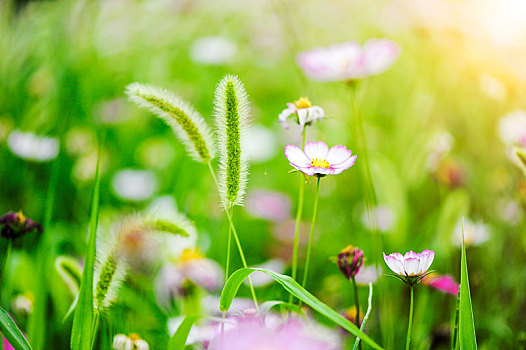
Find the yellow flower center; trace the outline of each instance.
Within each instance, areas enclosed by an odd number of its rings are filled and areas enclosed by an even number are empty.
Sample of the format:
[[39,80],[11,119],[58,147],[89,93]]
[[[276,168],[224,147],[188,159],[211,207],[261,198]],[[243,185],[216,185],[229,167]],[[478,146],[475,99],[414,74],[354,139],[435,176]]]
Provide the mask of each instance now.
[[21,210],[16,214],[18,215],[17,219],[18,223],[22,224],[26,222],[26,218],[24,214],[23,214]]
[[308,108],[312,106],[312,104],[308,98],[306,97],[302,97],[295,101],[294,100],[294,105],[299,109],[301,109]]
[[134,333],[130,333],[132,334],[129,334],[129,339],[135,342],[135,341],[140,340],[141,340],[141,338],[138,334]]
[[184,262],[189,262],[187,261],[202,259],[203,257],[201,253],[196,249],[185,249],[182,253],[180,257],[181,261]]
[[315,158],[311,161],[311,165],[314,167],[329,168],[330,168],[330,163],[325,160],[320,160],[316,158]]

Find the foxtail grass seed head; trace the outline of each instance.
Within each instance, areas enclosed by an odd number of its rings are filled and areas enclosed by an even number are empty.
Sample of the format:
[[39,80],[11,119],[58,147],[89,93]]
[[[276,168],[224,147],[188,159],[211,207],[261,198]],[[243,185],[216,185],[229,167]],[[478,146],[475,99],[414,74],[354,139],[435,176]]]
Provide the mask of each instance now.
[[249,117],[249,105],[246,92],[242,83],[238,77],[229,75],[221,80],[216,89],[214,114],[218,140],[220,157],[220,163],[219,182],[221,201],[224,207],[228,209],[235,205],[242,205],[247,182],[248,170],[248,164],[245,153],[241,148],[241,140],[244,136],[248,127]]
[[364,260],[364,256],[363,251],[356,247],[349,245],[340,252],[338,256],[338,266],[341,271],[345,276],[349,280],[353,279],[360,270],[363,264]]
[[79,262],[75,259],[70,257],[64,256],[59,256],[55,261],[55,267],[58,273],[72,294],[72,295],[76,296],[80,289],[80,285],[82,274],[82,268]]
[[135,104],[154,113],[168,124],[183,143],[193,159],[200,162],[207,163],[214,158],[214,145],[212,136],[209,128],[201,115],[189,104],[173,93],[164,89],[148,85],[137,83],[132,83],[126,87],[126,93]]

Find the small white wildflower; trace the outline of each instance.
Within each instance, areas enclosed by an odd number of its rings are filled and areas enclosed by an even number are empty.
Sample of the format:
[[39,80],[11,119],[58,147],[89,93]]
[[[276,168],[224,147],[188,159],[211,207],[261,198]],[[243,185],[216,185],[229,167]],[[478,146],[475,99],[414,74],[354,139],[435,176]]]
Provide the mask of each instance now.
[[10,132],[8,139],[8,146],[12,153],[23,159],[38,162],[46,162],[54,159],[57,157],[59,150],[59,142],[56,138],[37,135],[31,132],[24,132],[17,130]]
[[[379,231],[383,232],[387,232],[391,231],[394,227],[396,223],[396,214],[389,206],[383,205],[379,205],[373,208],[374,213],[373,215],[376,220],[376,227]],[[368,216],[367,211],[364,211],[362,217],[362,223],[370,230],[374,229],[372,228]]]
[[147,170],[123,169],[115,174],[112,181],[113,189],[118,196],[124,199],[134,201],[140,201],[148,199],[153,195],[157,188],[157,182],[154,172]]
[[489,230],[487,225],[480,221],[474,222],[467,218],[463,219],[465,220],[459,219],[455,228],[452,240],[456,246],[461,247],[462,245],[462,222],[464,222],[464,241],[466,245],[479,245],[489,240]]
[[526,146],[526,111],[522,110],[518,110],[506,115],[500,120],[499,125],[499,135],[502,141],[508,146],[513,145],[519,145]]
[[221,36],[210,36],[198,39],[193,43],[190,49],[190,57],[194,62],[207,65],[219,65],[231,62],[235,55],[237,50],[236,44],[230,40]]
[[259,163],[264,162],[272,158],[276,155],[277,147],[276,135],[270,130],[261,125],[254,125],[248,130],[245,136],[241,140],[241,148],[245,151],[248,160]]

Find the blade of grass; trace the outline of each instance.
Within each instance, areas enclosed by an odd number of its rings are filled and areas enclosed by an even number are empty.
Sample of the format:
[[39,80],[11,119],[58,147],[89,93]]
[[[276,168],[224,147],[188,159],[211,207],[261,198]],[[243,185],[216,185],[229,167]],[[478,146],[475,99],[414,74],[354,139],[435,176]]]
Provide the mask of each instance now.
[[31,350],[31,347],[16,324],[10,316],[6,313],[4,309],[0,307],[0,329],[4,336],[15,350]]
[[462,243],[461,266],[461,279],[459,293],[459,333],[458,333],[460,349],[465,350],[477,349],[476,338],[470,293],[469,284],[467,265],[466,251],[464,239],[464,225],[462,225]]
[[361,331],[351,322],[322,302],[302,287],[293,279],[289,276],[283,275],[267,269],[257,268],[243,268],[234,272],[227,281],[222,291],[220,301],[220,311],[225,312],[229,309],[236,294],[243,281],[252,273],[256,271],[262,272],[270,276],[286,290],[304,303],[320,313],[336,324],[342,327],[354,335],[361,338],[363,342],[375,349],[380,350],[384,349],[374,342],[371,338]]
[[96,251],[96,238],[98,222],[100,182],[100,164],[104,135],[99,145],[99,149],[94,187],[92,195],[88,244],[86,251],[85,261],[83,273],[77,305],[74,316],[70,344],[72,350],[90,350],[91,346],[91,335],[93,331],[94,315],[93,292],[93,280],[94,266]]
[[170,339],[168,343],[168,350],[182,350],[185,348],[187,339],[191,329],[196,322],[200,320],[204,316],[200,315],[190,315],[185,317],[183,321],[180,325],[177,330],[174,334]]

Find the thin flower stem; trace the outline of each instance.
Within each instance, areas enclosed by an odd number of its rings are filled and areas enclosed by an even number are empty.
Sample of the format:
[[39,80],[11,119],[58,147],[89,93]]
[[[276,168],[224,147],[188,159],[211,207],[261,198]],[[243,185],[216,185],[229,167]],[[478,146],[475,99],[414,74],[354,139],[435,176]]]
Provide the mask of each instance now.
[[[248,267],[242,247],[234,225],[229,210],[225,210],[229,222],[229,226],[233,234],[238,250],[244,268]],[[248,277],[249,286],[256,310],[259,312],[259,308],[254,288],[251,281],[250,277]],[[209,161],[208,165],[213,179],[218,189],[219,189],[219,186],[216,175],[210,162]]]
[[[293,251],[292,272],[291,276],[295,281],[297,274],[298,256],[300,231],[304,202],[305,179],[304,178],[303,173],[300,173],[299,184],[298,201],[296,217],[294,239]],[[302,149],[304,149],[306,136],[306,128],[304,128],[302,134]],[[292,302],[294,298],[292,294],[289,294],[289,303],[293,303]]]
[[317,215],[318,203],[319,195],[320,181],[321,177],[317,177],[317,181],[315,197],[314,201],[313,214],[311,224],[307,249],[303,279],[302,286],[305,287],[306,285],[309,269],[311,250],[314,229],[316,221]]
[[0,272],[0,297],[1,295],[3,283],[3,280],[6,274],[11,253],[12,247],[12,239],[7,239],[7,246],[5,254],[5,258],[3,260],[4,266],[3,266],[1,271]]
[[410,345],[411,333],[412,329],[413,311],[413,302],[414,296],[413,289],[413,285],[411,285],[410,288],[410,308],[409,321],[407,334],[406,343],[406,350],[409,350]]
[[[292,274],[292,278],[296,280],[297,269],[298,255],[299,239],[301,222],[303,210],[304,195],[305,181],[302,172],[299,173],[300,177],[298,199],[298,204],[296,216],[295,229],[294,238],[293,255]],[[304,149],[306,132],[306,128],[303,129],[302,136],[302,149]]]
[[[225,270],[225,282],[228,280],[229,274],[230,259],[231,251],[231,246],[232,230],[230,224],[228,230],[227,249],[226,263]],[[231,216],[233,216],[233,210],[231,210]]]
[[[360,308],[358,290],[357,286],[354,275],[352,278],[352,282],[354,290],[354,296],[355,300],[356,312],[355,322],[357,327],[359,328],[361,327],[360,322]],[[362,346],[360,342],[359,345],[360,350],[362,349]]]
[[[364,332],[365,326],[365,325],[369,317],[372,307],[372,300],[373,290],[372,283],[369,283],[369,289],[368,306],[367,310],[361,325],[360,327],[360,331]],[[362,344],[360,343],[360,339],[361,338],[357,337],[354,344],[353,349],[353,350],[357,350],[358,346],[358,344]]]

